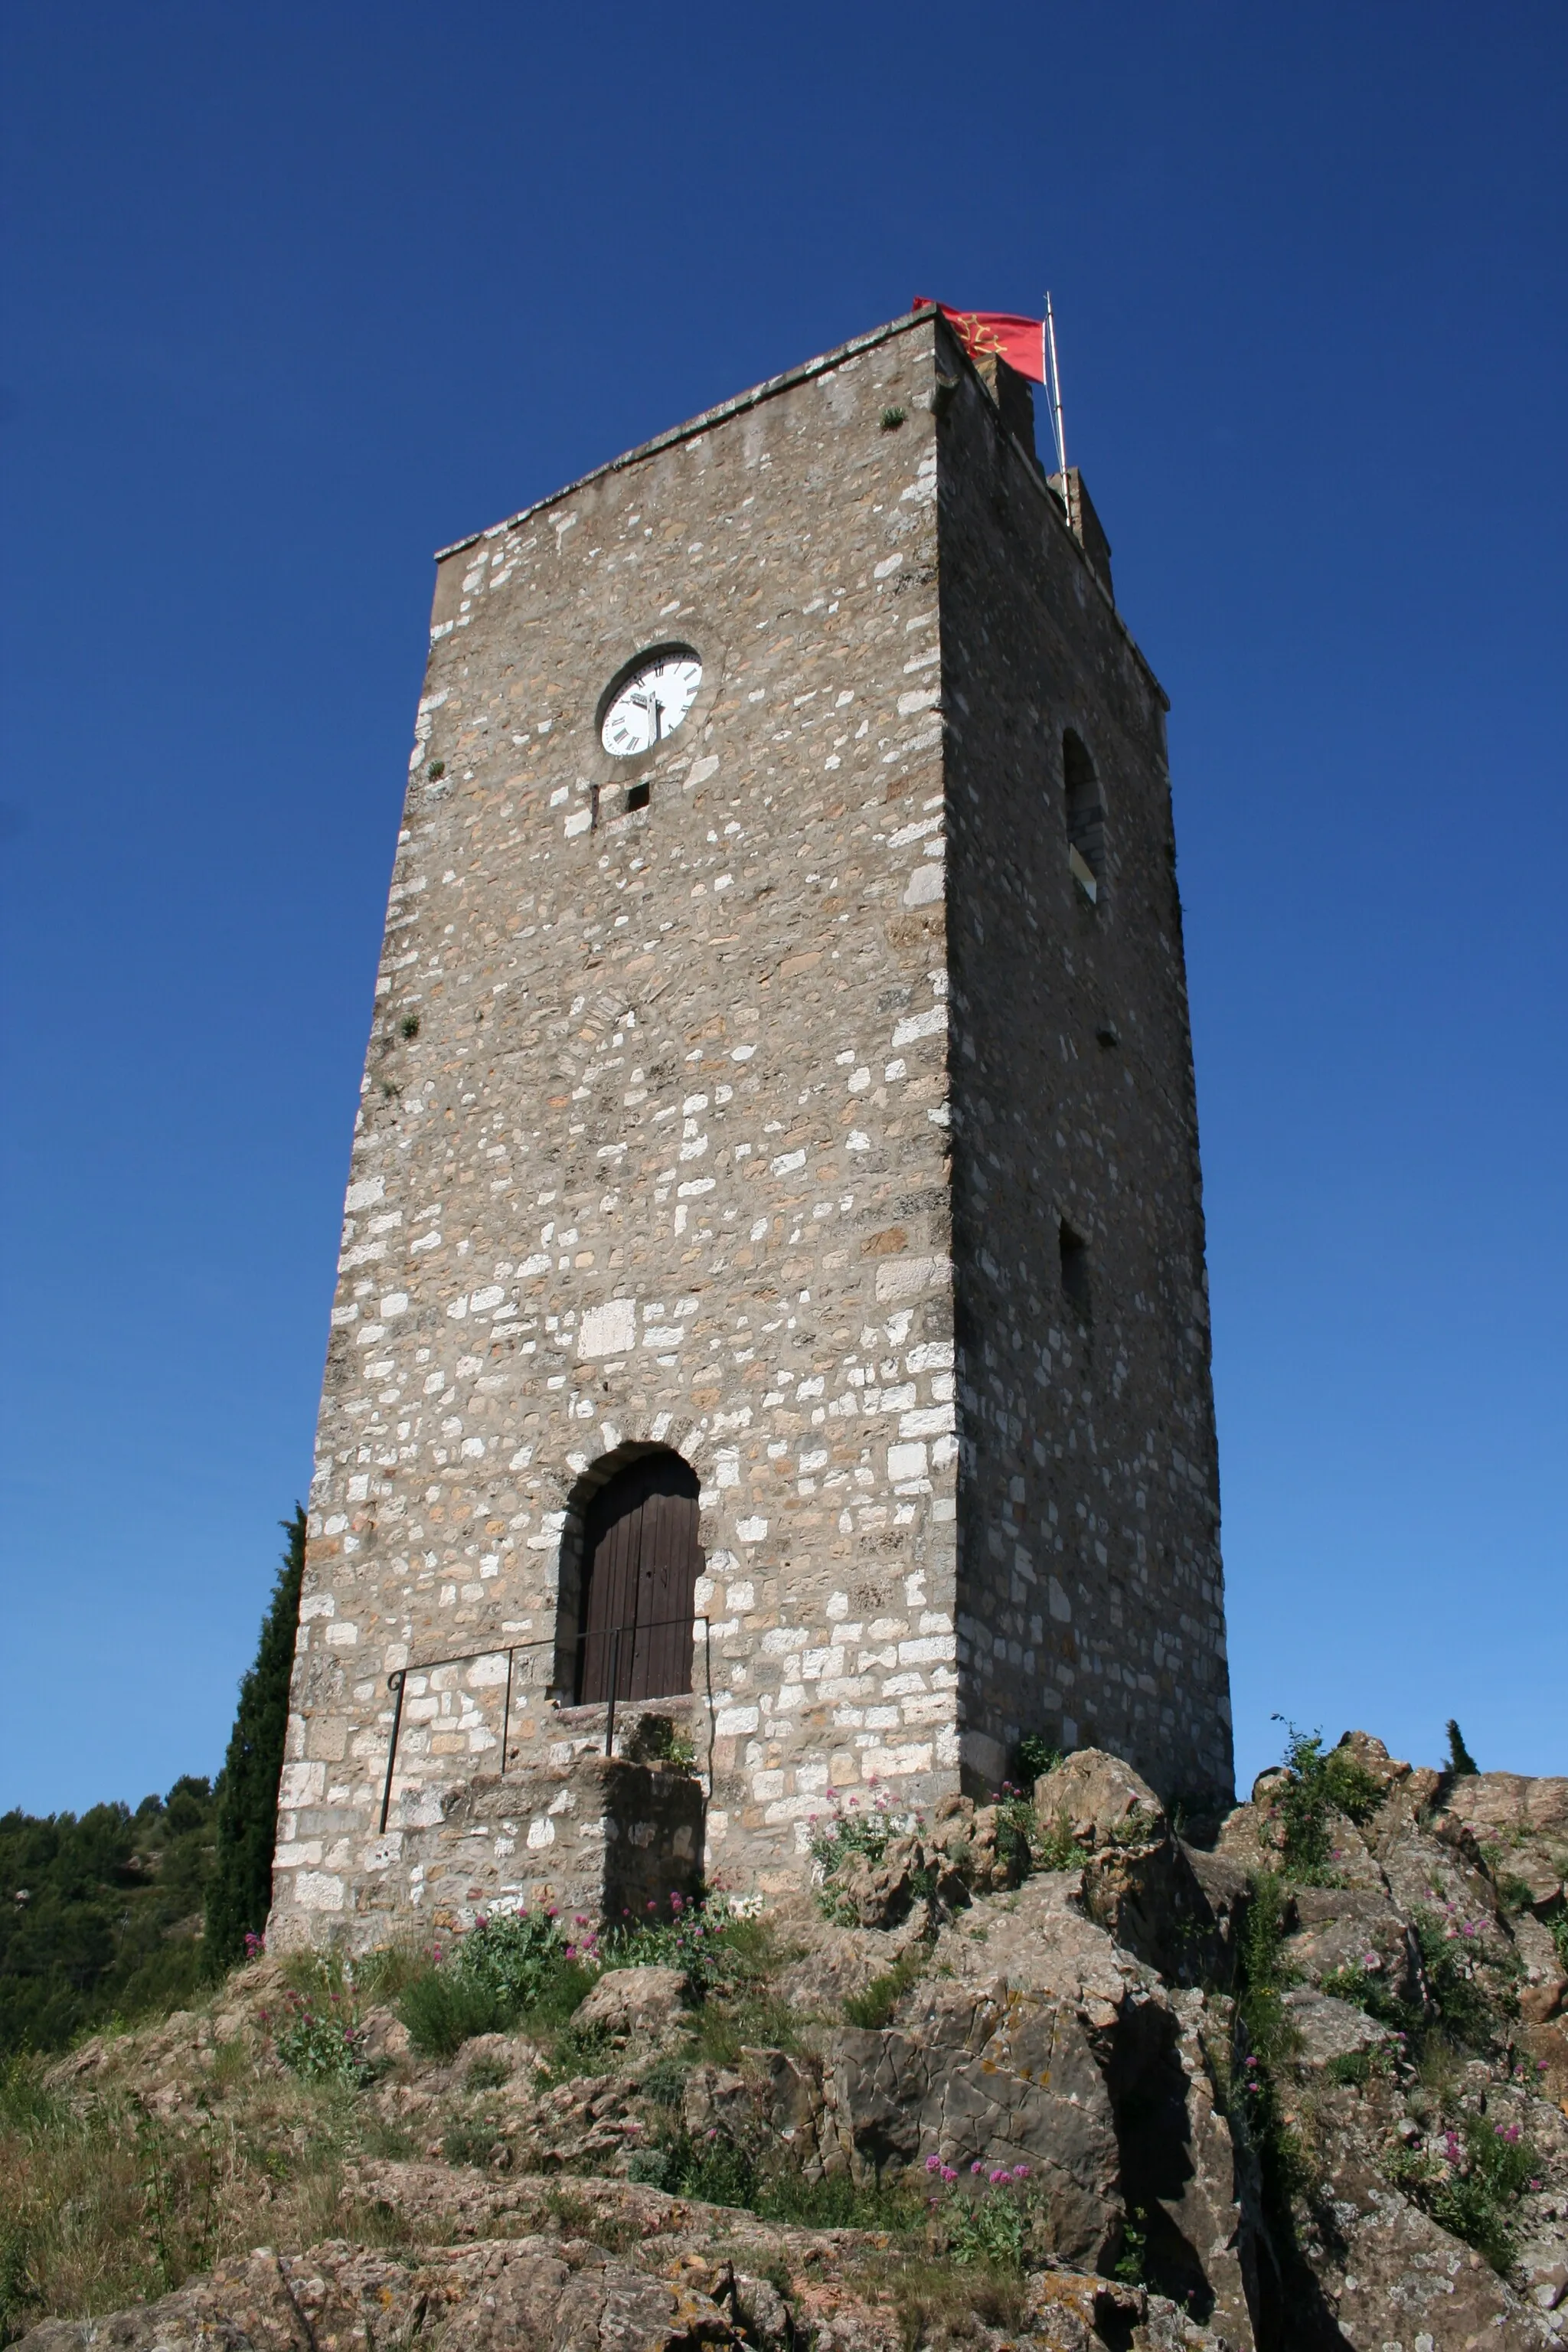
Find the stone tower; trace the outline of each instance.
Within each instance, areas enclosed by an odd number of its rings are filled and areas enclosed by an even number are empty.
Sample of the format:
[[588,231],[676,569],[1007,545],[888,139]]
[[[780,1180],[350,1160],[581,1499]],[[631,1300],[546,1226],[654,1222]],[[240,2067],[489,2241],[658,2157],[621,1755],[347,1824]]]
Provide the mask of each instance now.
[[1114,1748],[1164,1792],[1228,1793],[1232,1770],[1197,1134],[1162,692],[1113,604],[1109,548],[1078,475],[1047,481],[1022,382],[994,363],[985,381],[939,315],[921,310],[731,401],[442,555],[356,1133],[321,1416],[274,1885],[277,1937],[370,1940],[407,1906],[573,1895],[618,1831],[602,1753],[612,1687],[621,1746],[683,1727],[700,1783],[696,1831],[654,1818],[618,1830],[659,1862],[705,1843],[709,1875],[766,1895],[800,1880],[811,1816],[878,1783],[900,1807],[994,1786],[1020,1734]]

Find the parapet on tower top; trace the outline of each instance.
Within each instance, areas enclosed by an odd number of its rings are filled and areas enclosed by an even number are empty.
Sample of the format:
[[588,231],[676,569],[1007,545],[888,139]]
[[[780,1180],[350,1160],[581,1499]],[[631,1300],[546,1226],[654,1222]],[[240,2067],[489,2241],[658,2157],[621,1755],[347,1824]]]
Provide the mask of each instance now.
[[1050,485],[1035,457],[1027,392],[1002,363],[982,375],[943,319],[922,311],[726,404],[442,557],[350,1179],[323,1395],[274,1885],[279,1937],[376,1941],[395,1915],[460,1919],[496,1903],[654,1901],[700,1871],[768,1896],[799,1883],[814,1816],[876,1785],[901,1808],[994,1786],[1023,1734],[1116,1747],[1166,1793],[1227,1791],[1231,1763],[1197,1140],[1161,692],[1111,603],[1109,549],[1076,473]]

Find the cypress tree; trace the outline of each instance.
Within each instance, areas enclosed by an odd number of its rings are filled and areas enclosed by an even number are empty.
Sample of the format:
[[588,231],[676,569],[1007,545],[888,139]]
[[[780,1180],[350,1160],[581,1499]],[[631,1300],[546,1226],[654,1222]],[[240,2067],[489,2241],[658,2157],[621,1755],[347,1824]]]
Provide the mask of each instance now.
[[1446,1726],[1449,1750],[1448,1773],[1456,1778],[1478,1775],[1479,1767],[1467,1747],[1457,1720],[1450,1718]]
[[207,1966],[216,1973],[242,1958],[247,1932],[261,1933],[270,1906],[278,1792],[284,1755],[289,1687],[305,1552],[306,1516],[299,1504],[291,1518],[280,1523],[287,1538],[277,1582],[262,1624],[257,1657],[241,1682],[237,1716],[216,1790],[216,1855],[205,1900],[205,1948]]

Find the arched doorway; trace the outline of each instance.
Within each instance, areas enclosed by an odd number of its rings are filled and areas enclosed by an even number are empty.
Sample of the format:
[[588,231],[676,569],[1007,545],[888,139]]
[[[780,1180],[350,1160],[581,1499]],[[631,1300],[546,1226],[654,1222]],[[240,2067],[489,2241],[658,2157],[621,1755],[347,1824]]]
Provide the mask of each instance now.
[[699,1480],[680,1456],[666,1450],[633,1460],[593,1496],[584,1517],[582,1595],[575,1695],[579,1703],[605,1702],[613,1690],[616,1703],[686,1693],[690,1687],[695,1582],[704,1565],[699,1540]]

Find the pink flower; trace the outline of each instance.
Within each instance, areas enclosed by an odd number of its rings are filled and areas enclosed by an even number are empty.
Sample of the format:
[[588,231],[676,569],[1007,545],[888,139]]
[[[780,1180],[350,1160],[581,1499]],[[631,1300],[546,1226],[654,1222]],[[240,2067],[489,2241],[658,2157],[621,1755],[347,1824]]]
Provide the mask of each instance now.
[[939,2155],[933,2154],[926,2158],[925,2168],[928,2173],[936,2173],[942,2170],[941,2160]]
[[976,2159],[973,2161],[970,2168],[972,2175],[979,2175],[984,2168],[983,2160]]
[[988,2176],[989,2183],[994,2186],[1006,2183],[1011,2178],[1007,2168],[998,2168],[991,2171]]
[[1012,2178],[1016,2180],[1025,2179],[1029,2176],[1031,2168],[1026,2163],[1019,2163],[1013,2168]]
[[956,2181],[958,2175],[956,2168],[944,2165],[941,2168],[941,2177],[946,2182],[951,2183]]

